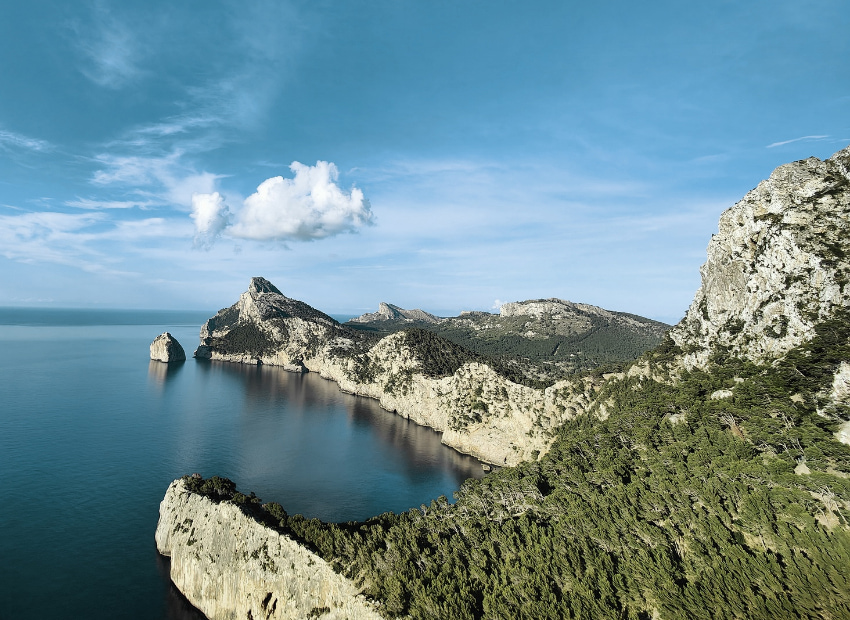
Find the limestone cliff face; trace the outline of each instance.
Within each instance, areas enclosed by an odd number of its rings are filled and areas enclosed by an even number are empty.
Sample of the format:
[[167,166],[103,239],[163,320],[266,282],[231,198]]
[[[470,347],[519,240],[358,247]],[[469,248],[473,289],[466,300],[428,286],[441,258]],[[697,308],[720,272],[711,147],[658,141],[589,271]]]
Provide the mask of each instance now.
[[718,345],[728,346],[731,352],[753,360],[763,360],[779,356],[813,336],[815,323],[829,315],[837,307],[847,307],[850,298],[850,152],[850,146],[824,161],[812,158],[780,166],[764,181],[720,217],[718,232],[709,243],[707,261],[701,268],[702,284],[684,319],[671,332],[671,338],[685,351],[684,364],[690,367],[704,365]]
[[419,309],[407,310],[385,302],[380,302],[378,311],[375,313],[367,313],[350,320],[351,323],[368,323],[382,321],[402,321],[413,322],[436,323],[440,322],[441,318]]
[[236,619],[297,620],[314,617],[330,620],[381,620],[381,615],[361,594],[351,581],[336,573],[326,561],[289,538],[261,524],[242,513],[236,505],[228,502],[216,503],[206,497],[189,492],[181,479],[170,485],[162,502],[155,538],[159,552],[171,558],[170,576],[174,583],[192,604],[212,620]]
[[499,375],[485,363],[468,361],[439,376],[426,371],[423,356],[402,332],[379,339],[342,325],[306,304],[287,298],[265,279],[253,278],[248,290],[235,305],[221,311],[203,326],[196,357],[224,361],[281,366],[289,370],[317,372],[334,381],[345,391],[378,399],[383,407],[419,423],[443,432],[443,443],[488,462],[503,465],[513,465],[547,451],[555,435],[554,429],[567,419],[585,408],[595,393],[596,383],[590,379],[564,380],[543,391],[517,384]]
[[513,465],[547,451],[555,435],[555,428],[585,409],[592,400],[598,386],[592,379],[584,378],[560,382],[543,390],[523,386],[505,379],[484,363],[472,362],[464,364],[449,376],[438,378],[429,377],[422,373],[421,362],[407,344],[403,333],[397,333],[383,339],[363,357],[344,360],[321,356],[305,361],[307,367],[338,383],[343,390],[377,399],[383,407],[415,422],[443,432],[443,443],[488,462],[503,465]]
[[154,339],[150,346],[150,356],[152,360],[168,363],[185,361],[186,357],[184,349],[176,339],[169,332],[165,332]]

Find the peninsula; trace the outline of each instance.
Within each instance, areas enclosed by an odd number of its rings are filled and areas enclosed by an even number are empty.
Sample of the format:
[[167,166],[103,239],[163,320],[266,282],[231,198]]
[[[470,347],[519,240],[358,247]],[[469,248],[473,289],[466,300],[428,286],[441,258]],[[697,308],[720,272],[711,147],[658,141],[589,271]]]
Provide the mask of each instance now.
[[[283,507],[240,492],[230,480],[187,477],[172,483],[162,503],[156,537],[160,551],[172,557],[171,578],[209,618],[345,618],[349,608],[386,618],[723,618],[850,618],[850,266],[850,151],[848,147],[824,161],[814,158],[783,165],[722,215],[702,270],[702,283],[686,316],[658,346],[620,372],[561,379],[541,390],[467,353],[463,354],[430,332],[402,331],[381,337],[346,328],[256,279],[237,305],[221,312],[204,326],[198,356],[317,370],[351,391],[371,395],[399,413],[446,430],[447,439],[494,460],[516,465],[463,484],[451,504],[445,496],[401,514],[386,513],[360,523],[331,524],[288,514]],[[293,547],[316,554],[345,582],[314,576],[316,560],[293,561]],[[304,583],[325,584],[303,588],[300,603],[289,589]],[[249,319],[270,329],[239,329]]]

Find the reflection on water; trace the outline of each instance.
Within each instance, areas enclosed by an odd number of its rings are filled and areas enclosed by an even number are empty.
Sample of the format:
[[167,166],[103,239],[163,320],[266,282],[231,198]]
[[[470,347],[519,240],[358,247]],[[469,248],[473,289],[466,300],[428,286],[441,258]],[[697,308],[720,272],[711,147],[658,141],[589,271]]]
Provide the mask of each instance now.
[[288,511],[333,521],[365,518],[386,510],[401,511],[409,509],[434,496],[423,495],[423,489],[441,478],[455,491],[466,478],[484,476],[480,462],[441,444],[441,434],[381,408],[376,400],[341,392],[336,384],[313,373],[292,373],[277,367],[236,364],[221,362],[198,362],[199,373],[209,385],[233,384],[242,395],[238,413],[238,432],[232,438],[241,456],[236,481],[243,490],[253,490],[267,501],[280,501]]
[[166,383],[176,378],[178,374],[182,369],[185,363],[184,361],[167,363],[151,359],[148,368],[148,375],[150,380],[159,387],[164,388]]
[[266,501],[279,501],[291,513],[333,521],[362,519],[387,511],[401,512],[457,490],[466,477],[484,475],[480,463],[441,444],[441,435],[381,409],[376,401],[339,392],[337,385],[314,374],[299,375],[279,368],[189,360],[181,364],[165,364],[149,360],[150,340],[167,330],[184,344],[196,340],[201,319],[175,314],[159,324],[158,315],[129,317],[124,313],[35,313],[20,311],[0,313],[0,471],[5,501],[0,504],[0,558],[15,558],[15,562],[0,562],[0,618],[68,617],[97,620],[124,616],[194,620],[200,617],[171,586],[166,559],[158,558],[153,539],[161,499],[171,480],[193,472],[230,477],[243,491],[254,491]]

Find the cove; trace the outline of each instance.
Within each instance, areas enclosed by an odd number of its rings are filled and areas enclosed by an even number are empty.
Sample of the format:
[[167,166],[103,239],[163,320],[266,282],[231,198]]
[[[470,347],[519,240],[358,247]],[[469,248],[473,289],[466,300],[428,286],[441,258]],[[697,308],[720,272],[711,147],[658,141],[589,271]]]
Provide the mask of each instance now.
[[0,310],[0,468],[4,501],[0,503],[0,558],[0,618],[193,618],[198,616],[171,588],[165,563],[156,552],[153,540],[162,495],[172,479],[190,473],[225,476],[267,501],[279,501],[289,512],[330,521],[359,520],[388,510],[403,511],[456,491],[466,477],[483,475],[480,462],[440,444],[440,434],[381,409],[376,401],[340,392],[336,385],[314,374],[293,374],[278,368],[190,360],[176,366],[149,361],[148,345],[157,334],[170,330],[190,354],[197,342],[199,326],[210,313]]

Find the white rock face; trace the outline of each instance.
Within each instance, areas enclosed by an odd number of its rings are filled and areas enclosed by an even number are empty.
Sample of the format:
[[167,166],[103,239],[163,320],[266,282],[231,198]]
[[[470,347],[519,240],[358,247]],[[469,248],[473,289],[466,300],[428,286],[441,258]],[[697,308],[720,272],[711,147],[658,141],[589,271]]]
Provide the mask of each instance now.
[[437,323],[441,321],[441,318],[419,309],[407,310],[385,302],[380,302],[379,309],[376,313],[367,313],[353,319],[349,322],[356,323],[366,323],[380,321],[404,321],[411,322],[416,321],[428,323]]
[[835,403],[843,405],[850,405],[850,362],[842,361],[834,376],[830,396],[831,400]]
[[730,398],[733,396],[732,390],[724,389],[714,391],[710,396],[710,399],[715,400],[720,400]]
[[183,348],[180,344],[169,332],[165,332],[154,339],[150,346],[150,359],[163,362],[171,362],[186,361],[186,356]]
[[850,420],[841,424],[835,436],[838,441],[845,444],[850,445]]
[[835,435],[836,439],[841,442],[850,445],[850,408],[850,363],[843,361],[834,375],[833,382],[827,400],[827,405],[817,413],[837,420],[841,423]]
[[[573,321],[581,315],[597,316],[610,322],[623,324],[638,328],[645,328],[645,323],[637,320],[624,313],[613,312],[600,307],[581,303],[577,303],[555,298],[506,303],[500,306],[499,316],[503,318],[526,316],[537,319],[545,317],[555,320],[563,319]],[[587,318],[584,328],[588,329],[592,325]]]
[[311,616],[329,620],[381,620],[379,613],[359,592],[351,581],[336,573],[327,562],[286,536],[260,524],[243,514],[236,505],[226,502],[217,504],[205,497],[188,492],[182,480],[176,480],[170,485],[160,506],[160,515],[155,537],[159,552],[171,558],[170,578],[191,603],[212,620],[243,618],[274,620],[302,620]]
[[[194,356],[215,360],[280,366],[288,370],[317,372],[338,384],[343,391],[377,399],[384,408],[443,433],[442,443],[487,462],[502,465],[513,465],[547,451],[555,437],[556,428],[568,419],[585,410],[593,400],[599,381],[587,378],[561,381],[543,391],[512,383],[482,363],[466,363],[450,377],[434,378],[425,375],[401,332],[384,338],[364,352],[346,358],[342,353],[355,345],[333,320],[304,304],[285,297],[264,279],[254,278],[248,290],[232,309],[223,310],[204,325],[201,331],[201,343],[211,343],[225,336],[234,325],[254,325],[275,345],[262,352],[229,354],[210,344],[200,345]],[[284,311],[289,317],[268,319],[273,312]],[[307,321],[298,314],[311,313]]]
[[732,352],[756,361],[780,356],[814,335],[814,324],[827,317],[837,307],[846,307],[850,302],[850,262],[850,146],[825,161],[813,158],[780,166],[737,204],[722,214],[718,232],[709,243],[707,261],[701,268],[702,284],[684,319],[669,334],[686,353],[684,362],[687,367],[704,366],[718,343],[729,347]]

